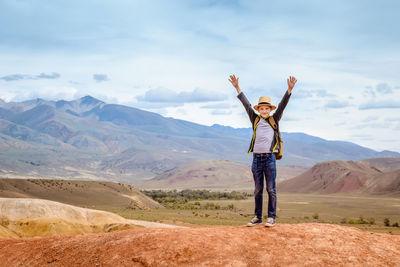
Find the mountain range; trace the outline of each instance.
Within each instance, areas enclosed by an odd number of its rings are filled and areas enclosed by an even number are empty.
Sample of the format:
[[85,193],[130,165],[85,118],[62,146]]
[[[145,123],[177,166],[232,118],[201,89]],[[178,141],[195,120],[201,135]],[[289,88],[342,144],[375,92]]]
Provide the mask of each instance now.
[[[64,100],[54,101],[36,99],[20,102],[10,102],[0,101],[0,177],[16,178],[23,177],[36,177],[83,179],[99,179],[130,182],[151,178],[163,172],[194,160],[214,159],[227,160],[249,165],[251,159],[247,151],[252,132],[251,128],[235,128],[220,125],[206,126],[182,120],[165,117],[158,114],[123,105],[109,104],[90,96],[86,96],[69,102]],[[301,133],[283,133],[284,147],[284,159],[277,163],[281,165],[311,166],[318,162],[329,160],[357,160],[380,157],[399,157],[400,153],[388,151],[379,152],[347,141],[331,141]]]

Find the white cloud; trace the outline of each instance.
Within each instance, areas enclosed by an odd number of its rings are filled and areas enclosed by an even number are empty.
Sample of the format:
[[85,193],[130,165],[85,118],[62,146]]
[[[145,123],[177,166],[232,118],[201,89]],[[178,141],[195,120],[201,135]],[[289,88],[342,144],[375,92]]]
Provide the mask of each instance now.
[[388,117],[390,118],[385,118],[385,121],[392,122],[400,122],[400,117]]
[[137,96],[137,100],[140,102],[144,102],[167,103],[180,103],[203,102],[210,102],[219,101],[227,99],[227,96],[218,92],[214,92],[198,88],[194,89],[193,91],[187,92],[180,92],[178,93],[170,89],[164,88],[154,88],[156,89],[151,89],[145,92],[144,96]]
[[54,72],[50,74],[42,73],[38,74],[40,75],[19,74],[11,74],[1,77],[0,76],[0,80],[3,80],[7,82],[23,80],[30,80],[49,79],[56,79],[60,78],[60,74]]
[[42,87],[36,90],[32,91],[17,91],[13,98],[9,100],[11,101],[15,101],[15,102],[27,100],[31,99],[40,98],[48,100],[61,100],[59,99],[68,100],[73,100],[77,98],[79,98],[79,92],[76,88],[72,87],[63,86],[61,87],[49,86],[47,87]]
[[108,81],[109,79],[107,74],[93,74],[93,79],[97,82],[101,82]]
[[365,122],[372,122],[377,120],[380,118],[377,116],[368,116],[368,117],[360,121]]
[[363,103],[359,105],[359,109],[361,110],[372,109],[396,109],[400,108],[400,102],[399,100],[391,99],[382,100],[384,99],[380,100],[371,100]]
[[339,100],[330,100],[326,105],[325,103],[325,107],[328,108],[332,108],[336,109],[348,107],[350,105],[347,101]]
[[381,83],[376,86],[376,91],[382,94],[389,94],[393,93],[393,91],[391,87],[386,83]]
[[[229,109],[233,106],[231,104],[225,103],[217,103],[215,104],[210,104],[202,106],[199,108],[208,109]],[[237,105],[236,106],[237,108]]]
[[213,115],[228,115],[232,114],[232,110],[216,109],[212,110],[210,113]]

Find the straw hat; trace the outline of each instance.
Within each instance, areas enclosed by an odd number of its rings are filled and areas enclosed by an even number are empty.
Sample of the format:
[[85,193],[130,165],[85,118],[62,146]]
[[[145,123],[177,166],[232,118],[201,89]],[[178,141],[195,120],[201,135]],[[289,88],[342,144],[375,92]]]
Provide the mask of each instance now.
[[277,106],[271,105],[271,102],[270,97],[266,96],[261,96],[259,99],[258,104],[254,106],[254,109],[258,110],[259,107],[263,105],[266,105],[270,107],[271,109],[271,111],[277,108],[275,107]]

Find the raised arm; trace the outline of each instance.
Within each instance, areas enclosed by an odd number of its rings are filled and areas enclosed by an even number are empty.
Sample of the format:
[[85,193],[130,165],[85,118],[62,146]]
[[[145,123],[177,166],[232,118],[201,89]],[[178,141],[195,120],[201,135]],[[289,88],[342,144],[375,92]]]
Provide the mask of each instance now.
[[290,76],[287,80],[288,87],[287,91],[280,102],[276,110],[273,115],[274,118],[277,123],[280,119],[281,119],[283,111],[285,108],[288,102],[292,92],[293,88],[297,81],[295,77],[294,76]]
[[228,79],[232,84],[235,88],[238,94],[237,96],[238,98],[242,103],[247,113],[252,124],[254,123],[256,117],[258,116],[253,109],[252,106],[240,88],[238,82],[239,78],[236,78],[235,75],[230,75],[230,79]]

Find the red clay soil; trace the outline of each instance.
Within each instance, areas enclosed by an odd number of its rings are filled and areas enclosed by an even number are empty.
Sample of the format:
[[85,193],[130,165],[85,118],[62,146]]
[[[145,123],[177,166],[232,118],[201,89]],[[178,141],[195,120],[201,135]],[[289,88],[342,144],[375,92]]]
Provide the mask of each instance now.
[[61,236],[14,239],[0,239],[0,262],[2,266],[162,266],[400,266],[400,236],[372,233],[345,226],[325,224],[309,223],[311,224],[279,224],[272,228],[266,228],[262,225],[251,228],[240,226],[191,228],[187,229],[158,229],[141,228],[102,234],[87,234],[71,236]]

